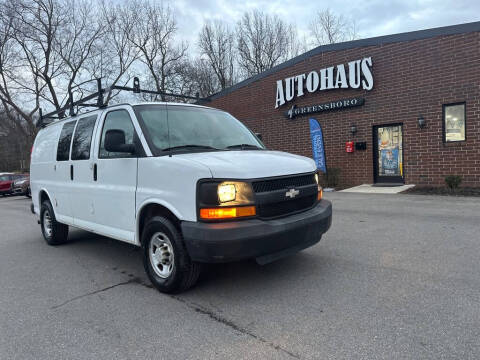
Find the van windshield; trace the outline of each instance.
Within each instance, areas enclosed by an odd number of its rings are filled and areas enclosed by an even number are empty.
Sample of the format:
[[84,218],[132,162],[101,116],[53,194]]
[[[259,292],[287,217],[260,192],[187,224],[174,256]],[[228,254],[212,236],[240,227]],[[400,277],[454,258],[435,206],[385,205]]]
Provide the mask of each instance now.
[[229,114],[219,110],[195,107],[174,105],[136,105],[134,109],[150,146],[155,155],[160,155],[167,151],[191,152],[200,151],[231,150],[236,149],[245,150],[264,149],[264,145],[258,140],[254,134],[239,121]]

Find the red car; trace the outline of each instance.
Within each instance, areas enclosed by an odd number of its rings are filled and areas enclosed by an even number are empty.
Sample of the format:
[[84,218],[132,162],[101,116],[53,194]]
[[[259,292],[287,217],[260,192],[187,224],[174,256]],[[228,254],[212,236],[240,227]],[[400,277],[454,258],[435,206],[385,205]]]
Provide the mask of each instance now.
[[4,173],[0,173],[0,195],[5,196],[13,193],[13,185],[14,181],[20,178],[24,178],[26,176],[22,174]]
[[13,174],[9,173],[0,173],[0,195],[4,196],[11,193],[12,192],[13,178]]

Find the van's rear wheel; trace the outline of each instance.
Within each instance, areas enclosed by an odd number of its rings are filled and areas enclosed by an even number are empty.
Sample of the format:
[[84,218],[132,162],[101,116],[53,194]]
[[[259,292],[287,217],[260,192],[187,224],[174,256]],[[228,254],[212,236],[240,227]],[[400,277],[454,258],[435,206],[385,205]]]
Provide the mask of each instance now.
[[48,245],[59,245],[66,242],[68,237],[68,226],[57,222],[55,216],[52,205],[49,200],[45,200],[42,204],[40,212],[40,220],[42,232],[44,238]]
[[181,233],[178,231],[171,221],[163,217],[154,217],[146,223],[142,236],[143,256],[144,266],[147,274],[153,285],[160,291],[166,293],[171,293],[180,292],[186,290],[195,284],[198,279],[200,272],[200,264],[192,261],[189,256],[185,247]]

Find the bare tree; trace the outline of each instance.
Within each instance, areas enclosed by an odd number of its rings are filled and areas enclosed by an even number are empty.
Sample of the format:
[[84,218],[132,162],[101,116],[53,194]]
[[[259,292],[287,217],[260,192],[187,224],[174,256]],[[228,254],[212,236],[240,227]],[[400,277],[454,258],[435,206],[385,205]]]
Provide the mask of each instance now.
[[234,33],[223,23],[219,21],[215,21],[214,23],[206,23],[200,32],[198,44],[201,51],[201,55],[204,56],[211,67],[220,85],[220,89],[224,89],[232,85],[235,81],[235,58]]
[[193,61],[189,61],[179,72],[182,74],[181,83],[185,84],[183,89],[181,90],[183,94],[194,96],[198,94],[200,98],[205,98],[219,91],[220,87],[219,81],[215,73],[208,60],[197,56]]
[[[95,91],[95,78],[102,77],[109,86],[128,79],[128,70],[138,57],[139,51],[129,39],[132,27],[132,17],[124,17],[120,8],[97,3],[93,0],[0,0],[0,105],[2,116],[0,116],[0,131],[9,137],[16,139],[16,144],[23,144],[19,152],[23,160],[28,159],[28,150],[34,139],[37,130],[35,124],[40,106],[47,110],[58,110],[68,101],[70,92],[76,98],[87,92]],[[107,97],[107,103],[115,94],[109,93]]]
[[207,97],[219,91],[220,85],[219,87],[218,81],[215,77],[211,67],[205,60],[201,58],[197,58],[192,65],[192,76],[195,81],[197,91],[199,92],[200,97]]
[[[54,85],[56,79],[64,73],[60,56],[54,50],[56,34],[63,21],[63,16],[55,11],[57,4],[52,0],[4,0],[1,5],[2,9],[0,16],[2,37],[0,67],[0,76],[2,80],[2,85],[0,89],[0,100],[9,119],[14,120],[17,114],[27,122],[29,133],[34,133],[33,114],[38,110],[41,100],[48,100],[55,108],[59,108],[61,103]],[[33,104],[31,109],[25,110],[24,104],[25,100],[30,100]],[[29,137],[33,134],[24,134]]]
[[355,21],[353,20],[349,20],[342,15],[337,15],[329,9],[326,10],[317,12],[315,17],[310,24],[310,30],[313,38],[314,38],[314,46],[336,43],[346,41],[354,40],[358,38]]
[[106,33],[100,17],[96,17],[96,9],[91,1],[85,1],[65,0],[61,7],[63,12],[64,20],[60,26],[54,39],[55,43],[54,49],[61,58],[64,69],[63,81],[65,88],[67,94],[77,89],[81,93],[82,85],[91,81],[93,75],[88,65],[92,58],[97,58]]
[[[6,114],[11,114],[11,119],[17,119],[16,113],[27,123],[26,129],[31,133],[35,133],[33,119],[41,104],[45,108],[58,110],[67,102],[70,91],[78,97],[86,91],[93,91],[95,85],[92,81],[99,77],[111,86],[120,81],[125,81],[125,75],[132,64],[138,57],[139,51],[131,42],[129,38],[132,28],[132,17],[122,13],[122,8],[103,4],[98,4],[92,0],[0,0],[0,102]],[[108,94],[107,101],[111,98],[112,94]]]
[[19,114],[14,112],[6,113],[4,108],[0,104],[0,172],[4,170],[16,170],[25,171],[29,165],[28,160],[29,160],[31,141],[31,137],[24,135],[29,133],[27,124],[23,118],[21,118]]
[[295,48],[294,44],[296,37],[291,35],[296,31],[292,25],[288,24],[275,15],[271,16],[258,11],[249,12],[245,13],[236,28],[237,43],[237,47],[239,58],[239,65],[246,76],[251,76],[262,72],[293,56],[291,51]]
[[[178,65],[182,63],[186,56],[187,46],[184,42],[177,44],[175,40],[175,34],[177,30],[176,23],[173,12],[169,7],[165,7],[162,3],[158,4],[140,0],[130,3],[132,11],[136,16],[130,35],[130,39],[140,52],[139,60],[146,66],[149,74],[149,79],[154,85],[157,91],[162,92],[168,92],[175,87],[175,80],[177,73]],[[165,96],[161,96],[162,100],[165,100]]]
[[[132,11],[132,7],[121,5],[113,5],[102,2],[101,9],[101,19],[105,28],[105,35],[103,36],[99,56],[95,57],[92,61],[91,67],[93,72],[93,77],[104,79],[104,82],[110,86],[118,84],[120,82],[124,85],[132,79],[132,75],[128,73],[134,63],[139,59],[140,53],[140,49],[130,40],[131,34],[135,26],[136,16]],[[117,93],[109,92],[105,99],[106,105]]]

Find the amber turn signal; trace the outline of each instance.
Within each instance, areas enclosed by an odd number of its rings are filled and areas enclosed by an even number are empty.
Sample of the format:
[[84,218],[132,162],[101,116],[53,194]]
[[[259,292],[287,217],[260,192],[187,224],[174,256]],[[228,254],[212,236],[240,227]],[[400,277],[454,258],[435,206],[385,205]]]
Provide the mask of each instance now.
[[318,201],[322,200],[323,194],[323,190],[320,186],[318,190],[317,199]]
[[206,208],[200,209],[200,218],[210,220],[219,219],[223,219],[243,217],[252,216],[256,215],[256,210],[255,206],[247,206],[245,207],[239,207],[217,208]]

